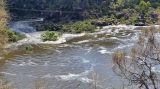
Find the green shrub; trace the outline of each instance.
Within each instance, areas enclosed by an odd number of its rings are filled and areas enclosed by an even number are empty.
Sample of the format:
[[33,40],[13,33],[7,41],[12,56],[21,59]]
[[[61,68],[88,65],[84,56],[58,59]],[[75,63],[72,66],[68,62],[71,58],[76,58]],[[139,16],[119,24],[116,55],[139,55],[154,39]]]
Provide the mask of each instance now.
[[7,28],[7,29],[2,32],[7,35],[8,39],[8,42],[15,42],[24,38],[25,38],[25,35],[23,35],[19,33],[14,32]]
[[32,51],[33,50],[33,46],[31,45],[26,45],[25,48],[26,51]]
[[115,18],[114,15],[110,16],[111,17],[105,16],[98,19],[100,21],[109,22],[113,22]]
[[64,25],[63,27],[63,31],[66,32],[76,33],[87,32],[94,32],[96,30],[96,26],[91,24],[91,22],[89,21],[78,21],[80,22],[76,22],[72,24],[68,25]]
[[41,39],[44,41],[54,41],[58,40],[58,39],[60,36],[61,35],[57,32],[49,31],[44,32],[41,36]]

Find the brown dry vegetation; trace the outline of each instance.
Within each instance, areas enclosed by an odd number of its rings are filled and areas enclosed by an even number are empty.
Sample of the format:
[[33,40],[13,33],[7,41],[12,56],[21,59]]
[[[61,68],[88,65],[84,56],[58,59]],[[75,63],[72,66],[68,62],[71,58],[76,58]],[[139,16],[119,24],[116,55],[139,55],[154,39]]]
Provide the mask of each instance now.
[[15,85],[11,83],[4,83],[6,84],[1,83],[0,85],[0,89],[17,89],[13,86]]
[[[135,47],[132,48],[130,54],[126,54],[123,52],[116,52],[114,53],[112,59],[113,57],[113,62],[114,64],[113,69],[116,74],[120,76],[125,80],[127,81],[130,86],[126,85],[126,86],[130,87],[131,86],[138,87],[134,89],[159,89],[160,87],[160,78],[159,73],[155,72],[155,70],[153,70],[154,67],[160,65],[160,43],[156,35],[158,34],[159,36],[159,29],[153,28],[155,27],[150,27],[150,28],[142,30],[142,34],[141,34],[137,43],[136,45],[135,43]],[[129,87],[128,89],[130,89]]]
[[4,0],[0,0],[0,48],[4,46],[5,45],[7,41],[7,37],[5,33],[4,34],[4,30],[7,28],[6,23],[7,25],[7,20],[8,16],[6,11],[5,8],[6,10],[5,5],[5,1]]

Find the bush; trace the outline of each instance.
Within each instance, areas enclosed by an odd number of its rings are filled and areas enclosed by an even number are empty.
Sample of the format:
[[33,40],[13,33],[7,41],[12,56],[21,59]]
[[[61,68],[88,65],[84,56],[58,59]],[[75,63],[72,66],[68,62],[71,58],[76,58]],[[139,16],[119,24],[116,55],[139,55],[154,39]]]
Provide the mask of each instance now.
[[58,39],[60,35],[58,32],[55,32],[47,31],[45,32],[41,35],[41,39],[44,41],[54,41],[58,40]]
[[31,45],[26,45],[25,48],[26,51],[32,51],[33,50],[33,46]]
[[78,33],[85,32],[85,31],[88,32],[94,32],[96,30],[96,26],[91,24],[91,22],[89,21],[78,21],[80,22],[76,22],[73,24],[63,26],[63,28],[62,28],[64,32]]
[[2,32],[6,29],[7,25],[8,15],[6,10],[5,9],[5,4],[6,6],[5,1],[3,1],[1,0],[0,3],[0,48],[3,48],[7,42],[7,36]]
[[8,38],[8,42],[15,42],[24,38],[25,38],[25,35],[24,35],[14,32],[7,28],[6,30],[3,30],[3,34],[6,34]]

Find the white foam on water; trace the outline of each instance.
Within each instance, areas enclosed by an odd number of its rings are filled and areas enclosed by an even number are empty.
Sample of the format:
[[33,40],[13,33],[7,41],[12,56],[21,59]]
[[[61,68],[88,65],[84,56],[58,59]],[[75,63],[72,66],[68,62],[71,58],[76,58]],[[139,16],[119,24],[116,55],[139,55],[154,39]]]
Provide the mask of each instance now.
[[103,50],[103,49],[107,49],[103,46],[98,47]]
[[25,61],[21,61],[21,62],[14,64],[16,63],[12,63],[12,65],[17,66],[37,66],[38,64],[34,62],[33,62],[30,60],[26,61],[25,63]]
[[80,44],[90,42],[90,40],[82,40],[84,41],[74,42],[76,44]]
[[100,52],[98,53],[105,54],[112,54],[113,52],[105,50],[101,50],[97,52]]
[[73,74],[69,73],[68,75],[60,75],[55,77],[65,80],[74,80],[81,76],[80,74]]
[[125,57],[131,59],[133,57],[129,56],[127,56]]
[[[26,33],[27,38],[16,43],[17,45],[28,44],[59,44],[64,43],[68,40],[72,39],[76,37],[80,37],[86,35],[86,33],[74,34],[64,34],[58,39],[60,40],[54,41],[49,41],[43,42],[40,38],[40,37],[43,32],[35,32],[31,33]],[[118,28],[121,27],[126,27],[126,28],[128,27],[123,25],[120,25],[116,26],[109,26],[109,28],[106,28],[105,27],[103,28],[108,30],[103,30],[99,32],[93,33],[89,33],[93,35],[96,34],[102,34],[108,32],[110,33],[112,30],[113,29],[109,29],[112,27],[116,27],[116,29],[114,33],[118,33],[120,29]],[[77,42],[78,44],[83,43],[89,42],[89,40],[85,40]],[[22,26],[21,28],[24,27],[25,29],[25,26]],[[18,29],[19,29],[19,28],[15,28]],[[117,39],[116,37],[115,39]]]
[[122,40],[116,37],[110,37],[110,39],[117,40],[121,41]]
[[[17,42],[7,46],[10,46],[8,47],[13,46],[19,46],[25,44],[59,44],[67,42],[67,41],[76,37],[81,37],[87,34],[92,35],[101,34],[105,33],[108,34],[106,33],[113,34],[117,33],[121,30],[133,30],[138,27],[143,27],[141,26],[124,25],[120,25],[106,26],[104,27],[100,30],[94,33],[88,33],[72,34],[67,34],[69,33],[65,34],[67,33],[62,34],[62,36],[58,39],[60,40],[54,41],[47,41],[43,42],[41,39],[41,37],[40,37],[43,32],[44,31],[40,32],[36,32],[36,31],[33,27],[29,25],[29,23],[37,21],[43,21],[43,18],[39,18],[37,19],[30,20],[24,21],[20,21],[13,23],[13,25],[11,27],[12,30],[26,35],[27,36],[26,38],[22,40]],[[89,40],[86,40],[78,42],[79,43],[84,43],[89,42]],[[113,32],[113,28],[115,29]]]
[[155,36],[155,38],[158,43],[160,43],[160,38],[159,40],[160,36],[160,33],[156,33]]
[[41,77],[42,78],[53,78],[55,77],[50,74],[47,74]]
[[27,64],[27,65],[31,66],[35,66],[39,64],[36,64],[38,63],[32,62],[30,59]]
[[91,73],[93,69],[94,66],[96,66],[92,64],[91,68],[89,70],[85,70],[84,72],[77,74],[69,73],[66,75],[56,75],[55,78],[59,80],[69,81],[72,80],[76,80],[86,83],[90,83],[92,80],[88,78],[87,79],[87,74],[88,76],[90,72]]
[[131,36],[133,34],[129,33],[130,34],[123,33],[120,37],[126,38]]
[[61,54],[62,52],[63,51],[57,50],[55,50],[56,52]]
[[[140,26],[128,25],[110,25],[112,26],[107,26],[103,27],[103,30],[113,29],[114,28],[115,30],[119,29],[117,30],[132,30],[138,27],[140,27]],[[141,27],[142,27],[143,26],[141,26]],[[118,31],[116,31],[116,32],[117,32]]]
[[89,63],[91,61],[84,59],[86,58],[82,58],[82,63]]
[[23,62],[19,64],[17,65],[19,66],[25,66],[26,64],[27,63]]
[[153,72],[158,73],[160,73],[160,65],[157,65],[151,68]]
[[0,72],[1,73],[6,75],[15,76],[16,76],[16,74],[4,72]]
[[87,53],[84,54],[86,54],[91,52],[93,48],[91,47],[84,49],[87,50]]
[[153,67],[151,68],[152,72],[158,72],[155,67]]
[[58,77],[66,81],[71,80],[78,80],[85,83],[90,83],[92,80],[86,77],[80,77],[80,75],[72,74],[68,74],[70,75],[62,75]]
[[89,83],[93,82],[93,80],[86,77],[82,77],[81,79],[80,77],[80,81],[85,83]]
[[80,37],[86,35],[86,33],[81,33],[79,34],[63,34],[63,36],[62,37],[70,39],[77,37]]
[[123,49],[129,47],[134,46],[134,43],[129,43],[131,44],[124,45],[120,45],[117,47],[113,49],[113,51],[120,50],[118,49]]
[[[92,64],[90,69],[84,71],[84,72],[78,74],[70,73],[66,74],[68,75],[56,75],[55,77],[56,79],[65,81],[76,80],[80,81],[84,83],[91,83],[92,81],[92,79],[90,79],[86,76],[88,75],[92,72],[95,65],[96,64]],[[87,61],[87,63],[90,61],[86,60],[81,60],[86,63]]]
[[41,39],[41,34],[44,32],[35,32],[31,34],[27,34],[26,36],[28,36],[24,39],[10,45],[11,46],[19,46],[25,44],[60,44],[66,42],[66,39],[62,37],[60,38],[56,41],[47,41],[43,42]]
[[108,33],[112,33],[112,29],[108,29],[107,32]]
[[101,51],[97,51],[100,52],[102,54],[106,54],[107,52],[107,50],[99,50]]
[[65,63],[61,63],[57,66],[59,66],[63,67],[67,65]]
[[12,44],[8,45],[9,47],[12,46],[10,47],[15,46],[19,46],[25,44],[61,44],[67,42],[67,41],[76,37],[80,37],[85,35],[85,33],[77,34],[64,34],[56,41],[45,41],[45,42],[41,40],[41,34],[45,33],[43,32],[45,31],[38,31],[40,32],[26,33],[26,36],[28,36],[24,39]]
[[36,76],[30,75],[26,75],[27,77],[34,78],[39,78]]
[[106,50],[108,49],[102,46],[98,48],[100,48],[100,50],[98,52],[102,54],[112,54],[113,52]]
[[72,45],[68,44],[63,44],[58,47],[64,48],[62,47],[70,47]]
[[48,66],[48,65],[50,61],[45,61],[44,66]]

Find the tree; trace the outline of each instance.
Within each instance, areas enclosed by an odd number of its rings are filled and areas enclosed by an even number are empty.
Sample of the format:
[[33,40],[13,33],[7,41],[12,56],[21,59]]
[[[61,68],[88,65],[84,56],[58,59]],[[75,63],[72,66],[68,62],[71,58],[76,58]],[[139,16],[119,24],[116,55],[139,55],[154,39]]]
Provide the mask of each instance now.
[[139,4],[139,9],[141,13],[147,12],[149,8],[151,5],[151,4],[148,0],[148,2],[143,1],[145,0],[141,0]]
[[113,69],[116,74],[120,76],[125,80],[129,82],[130,85],[134,87],[138,87],[140,89],[158,89],[160,88],[159,84],[160,80],[159,72],[158,74],[156,67],[160,65],[160,45],[159,47],[160,42],[158,40],[157,36],[159,33],[159,31],[152,27],[153,28],[150,28],[142,31],[144,32],[140,35],[139,40],[135,46],[135,47],[131,49],[131,53],[129,54],[124,53],[126,52],[116,52],[114,53],[112,59],[113,57],[113,62],[114,64]]

